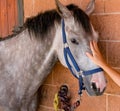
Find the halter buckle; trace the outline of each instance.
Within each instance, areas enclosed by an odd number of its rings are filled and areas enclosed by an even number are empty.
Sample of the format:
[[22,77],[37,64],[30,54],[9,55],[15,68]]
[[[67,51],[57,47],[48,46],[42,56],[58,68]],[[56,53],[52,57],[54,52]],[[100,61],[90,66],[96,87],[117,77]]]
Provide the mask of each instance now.
[[68,43],[64,43],[64,48],[65,48],[69,47]]
[[79,76],[83,76],[83,71],[81,69],[79,73],[78,72]]

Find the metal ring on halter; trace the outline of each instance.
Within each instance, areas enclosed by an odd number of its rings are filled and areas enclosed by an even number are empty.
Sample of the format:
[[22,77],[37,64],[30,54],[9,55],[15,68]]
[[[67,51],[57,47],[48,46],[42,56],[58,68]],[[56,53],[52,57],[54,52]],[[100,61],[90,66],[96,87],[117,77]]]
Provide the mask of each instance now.
[[65,48],[69,47],[68,43],[64,43],[64,48]]
[[83,75],[83,71],[81,69],[79,73],[78,72],[79,76],[82,76]]

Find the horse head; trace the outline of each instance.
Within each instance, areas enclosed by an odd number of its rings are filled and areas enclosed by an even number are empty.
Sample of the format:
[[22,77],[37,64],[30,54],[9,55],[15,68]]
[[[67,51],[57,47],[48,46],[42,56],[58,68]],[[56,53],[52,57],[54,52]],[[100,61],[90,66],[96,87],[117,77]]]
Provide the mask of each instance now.
[[[56,30],[56,34],[57,38],[59,36],[58,46],[56,46],[56,51],[58,55],[58,57],[61,63],[66,67],[68,67],[68,66],[65,61],[64,56],[65,55],[63,52],[64,47],[69,47],[70,50],[75,60],[79,67],[82,71],[90,71],[99,68],[99,66],[98,66],[91,61],[86,55],[86,52],[90,52],[91,54],[91,50],[89,44],[90,41],[93,40],[97,41],[98,39],[98,33],[94,30],[93,26],[90,21],[89,16],[93,11],[94,9],[94,4],[95,0],[91,0],[91,1],[88,5],[85,11],[82,11],[79,7],[72,5],[65,6],[57,0],[56,0],[56,4],[58,12],[64,22],[64,28],[67,44],[69,46],[64,46],[64,44],[62,41],[62,33],[61,35],[62,29],[60,25],[59,25]],[[92,74],[83,77],[83,80],[87,93],[92,96],[97,95],[102,95],[106,87],[106,80],[104,76],[104,72],[102,70],[99,72],[94,72],[94,74],[90,75]],[[73,65],[72,60],[68,57],[69,64],[71,65],[72,69],[75,74],[75,75],[78,79],[79,75],[78,73],[75,69]]]

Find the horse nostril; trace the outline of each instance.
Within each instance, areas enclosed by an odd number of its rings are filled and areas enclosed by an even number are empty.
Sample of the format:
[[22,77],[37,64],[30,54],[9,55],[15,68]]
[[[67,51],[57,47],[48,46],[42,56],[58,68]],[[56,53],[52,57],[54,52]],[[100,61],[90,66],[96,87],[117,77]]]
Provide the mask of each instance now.
[[92,83],[91,88],[92,86],[92,90],[93,88],[96,92],[97,88],[95,83]]
[[101,92],[100,91],[100,88],[97,88],[96,84],[94,83],[92,83],[92,89],[97,93]]

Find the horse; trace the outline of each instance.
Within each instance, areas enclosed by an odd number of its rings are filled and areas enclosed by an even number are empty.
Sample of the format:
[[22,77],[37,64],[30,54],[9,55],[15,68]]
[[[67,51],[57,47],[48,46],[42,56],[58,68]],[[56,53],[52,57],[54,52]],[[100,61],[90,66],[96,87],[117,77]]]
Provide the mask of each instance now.
[[[64,56],[63,50],[64,46],[62,38],[62,31],[61,20],[65,19],[64,20],[65,26],[65,30],[67,42],[72,53],[78,65],[81,69],[85,71],[94,69],[99,67],[92,62],[85,54],[87,52],[91,52],[89,44],[90,40],[98,40],[98,34],[94,29],[90,21],[89,16],[94,10],[94,0],[89,3],[85,11],[84,11],[77,6],[73,4],[67,5],[68,6],[63,5],[60,1],[57,0],[55,1],[57,9],[49,10],[38,14],[38,15],[28,18],[24,24],[20,31],[19,31],[14,34],[0,40],[0,104],[2,111],[36,111],[37,107],[37,92],[39,88],[52,69],[55,63],[59,60],[63,66],[68,67],[65,61]],[[103,94],[106,87],[106,81],[103,70],[94,74],[83,77],[84,84],[88,93],[92,96],[97,96]]]

